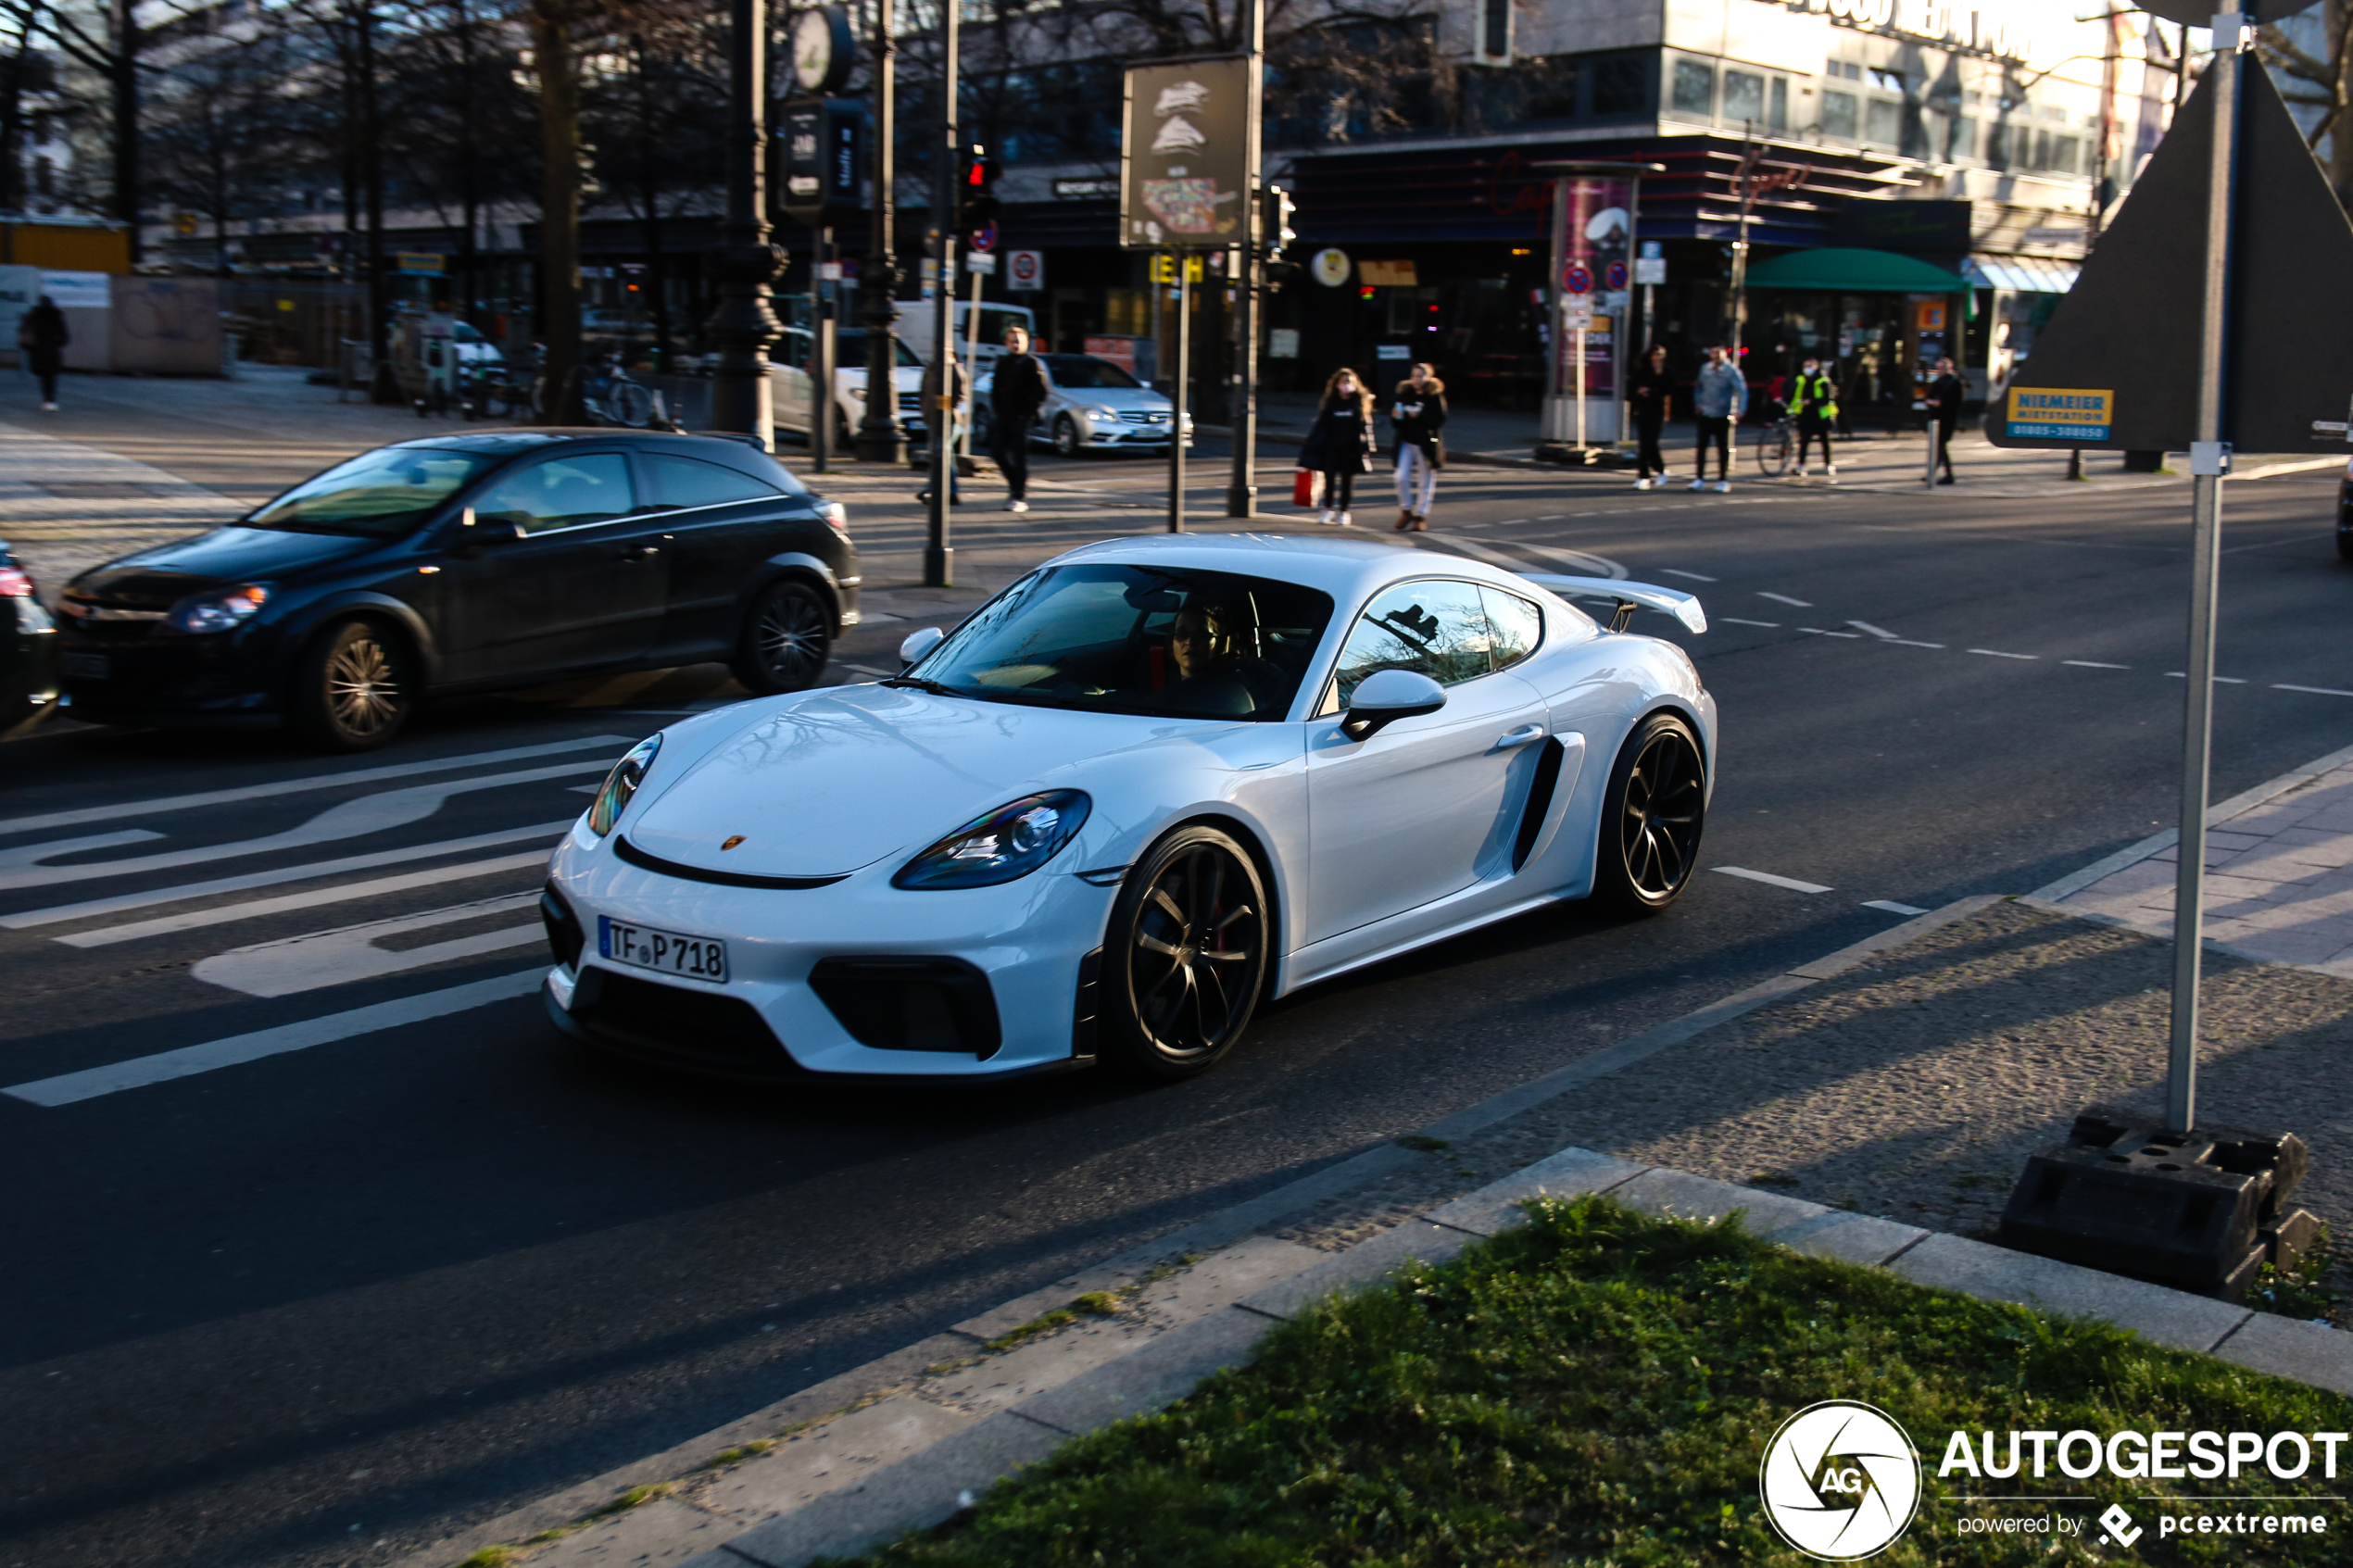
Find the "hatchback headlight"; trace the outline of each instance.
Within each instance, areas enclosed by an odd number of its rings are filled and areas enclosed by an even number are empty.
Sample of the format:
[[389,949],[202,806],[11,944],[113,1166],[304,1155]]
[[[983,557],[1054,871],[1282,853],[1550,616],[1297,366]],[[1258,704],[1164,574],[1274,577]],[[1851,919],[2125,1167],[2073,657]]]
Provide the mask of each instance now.
[[191,633],[206,633],[230,630],[250,619],[268,600],[269,591],[264,585],[249,583],[182,600],[169,612],[162,624],[169,631]]
[[1089,797],[1076,790],[1055,790],[1019,798],[976,820],[923,851],[894,874],[891,885],[907,890],[958,889],[999,884],[1023,877],[1051,860],[1086,822],[1092,805]]
[[610,771],[593,801],[586,819],[591,831],[600,838],[609,834],[642,784],[661,746],[662,735],[659,733],[635,745]]

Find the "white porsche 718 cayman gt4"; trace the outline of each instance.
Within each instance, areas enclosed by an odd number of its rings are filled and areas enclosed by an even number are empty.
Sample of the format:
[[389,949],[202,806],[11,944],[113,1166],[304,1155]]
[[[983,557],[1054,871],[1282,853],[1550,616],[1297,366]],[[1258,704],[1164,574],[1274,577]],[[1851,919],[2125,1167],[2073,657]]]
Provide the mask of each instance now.
[[[1099,1062],[1163,1080],[1202,1072],[1235,1047],[1259,1001],[1550,902],[1592,896],[1633,912],[1664,909],[1691,880],[1715,772],[1717,708],[1680,646],[1622,630],[1638,606],[1705,628],[1692,596],[1632,583],[1515,573],[1467,559],[1367,542],[1249,534],[1103,541],[1063,555],[1013,583],[947,635],[929,628],[907,639],[901,676],[745,702],[672,725],[628,753],[555,854],[542,908],[557,960],[544,996],[560,1028],[608,1050],[747,1080],[1012,1078]],[[1607,628],[1568,600],[1616,599]]]

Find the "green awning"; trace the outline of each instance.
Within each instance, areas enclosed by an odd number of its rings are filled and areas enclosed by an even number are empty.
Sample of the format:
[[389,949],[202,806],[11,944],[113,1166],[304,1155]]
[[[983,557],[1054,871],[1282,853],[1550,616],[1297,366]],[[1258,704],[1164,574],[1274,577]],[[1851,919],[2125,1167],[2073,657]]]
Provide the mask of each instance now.
[[1827,248],[1797,251],[1755,263],[1747,270],[1746,283],[1750,289],[1772,288],[1831,293],[1866,293],[1946,294],[1966,292],[1969,285],[1961,276],[1903,255],[1875,249]]

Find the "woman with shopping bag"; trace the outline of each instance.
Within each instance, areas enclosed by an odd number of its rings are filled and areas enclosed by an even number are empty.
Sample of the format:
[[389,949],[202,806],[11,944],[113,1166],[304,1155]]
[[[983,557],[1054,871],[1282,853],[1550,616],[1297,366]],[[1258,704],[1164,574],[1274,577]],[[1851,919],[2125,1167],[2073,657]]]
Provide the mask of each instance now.
[[1352,368],[1341,367],[1327,381],[1315,418],[1297,460],[1302,479],[1295,482],[1294,497],[1313,475],[1320,473],[1323,481],[1319,524],[1338,526],[1353,526],[1350,509],[1353,476],[1368,471],[1376,446],[1372,394]]

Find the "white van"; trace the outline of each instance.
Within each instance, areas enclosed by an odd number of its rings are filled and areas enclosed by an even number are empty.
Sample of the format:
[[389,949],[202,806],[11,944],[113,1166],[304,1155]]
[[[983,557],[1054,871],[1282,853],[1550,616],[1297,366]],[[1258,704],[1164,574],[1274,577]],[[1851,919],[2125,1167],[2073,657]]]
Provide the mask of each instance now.
[[[1037,336],[1035,314],[1030,307],[984,301],[978,307],[978,341],[975,346],[973,366],[975,375],[985,374],[1003,350],[1004,332],[1009,326],[1019,325],[1029,332],[1035,346]],[[932,300],[899,301],[895,332],[926,364],[930,363],[937,320],[936,305]],[[974,305],[968,300],[958,300],[953,307],[954,353],[963,359],[974,324]]]

